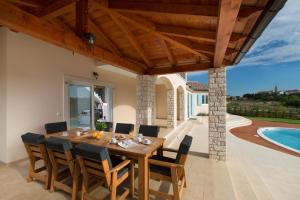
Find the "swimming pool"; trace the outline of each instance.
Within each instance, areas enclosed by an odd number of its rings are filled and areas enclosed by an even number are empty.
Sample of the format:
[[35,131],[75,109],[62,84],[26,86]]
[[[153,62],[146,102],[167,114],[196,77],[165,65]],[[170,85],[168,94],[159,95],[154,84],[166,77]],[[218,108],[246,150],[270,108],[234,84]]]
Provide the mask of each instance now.
[[257,131],[258,135],[267,140],[275,144],[290,150],[300,153],[300,129],[291,128],[271,127],[265,127],[263,128],[259,128]]

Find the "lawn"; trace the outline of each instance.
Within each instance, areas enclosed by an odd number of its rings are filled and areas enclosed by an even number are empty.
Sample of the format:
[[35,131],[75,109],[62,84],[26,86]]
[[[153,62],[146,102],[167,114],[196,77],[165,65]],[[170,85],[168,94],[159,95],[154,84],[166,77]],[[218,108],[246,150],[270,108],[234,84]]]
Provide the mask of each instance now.
[[273,118],[257,117],[252,117],[244,116],[247,118],[252,120],[261,121],[277,122],[279,122],[291,124],[300,124],[300,120],[289,119],[281,118]]

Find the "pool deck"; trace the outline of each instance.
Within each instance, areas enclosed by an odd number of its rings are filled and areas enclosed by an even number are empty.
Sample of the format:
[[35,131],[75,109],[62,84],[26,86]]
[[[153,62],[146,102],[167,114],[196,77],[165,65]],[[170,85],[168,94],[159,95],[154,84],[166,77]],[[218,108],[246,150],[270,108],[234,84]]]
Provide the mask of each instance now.
[[300,153],[295,152],[279,146],[264,139],[258,136],[257,131],[259,128],[264,127],[276,127],[295,128],[299,128],[300,130],[300,125],[283,123],[273,122],[257,121],[253,120],[251,125],[235,128],[231,129],[230,132],[236,136],[244,140],[267,147],[272,149],[298,157],[300,157]]

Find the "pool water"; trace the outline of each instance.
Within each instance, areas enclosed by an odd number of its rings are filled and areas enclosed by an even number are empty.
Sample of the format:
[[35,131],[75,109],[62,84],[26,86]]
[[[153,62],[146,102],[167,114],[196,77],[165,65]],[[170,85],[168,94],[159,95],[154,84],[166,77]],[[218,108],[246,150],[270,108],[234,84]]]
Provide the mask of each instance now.
[[289,128],[271,127],[264,127],[266,128],[261,128],[257,131],[260,136],[265,139],[271,142],[288,149],[294,151],[298,153],[300,153],[300,129]]

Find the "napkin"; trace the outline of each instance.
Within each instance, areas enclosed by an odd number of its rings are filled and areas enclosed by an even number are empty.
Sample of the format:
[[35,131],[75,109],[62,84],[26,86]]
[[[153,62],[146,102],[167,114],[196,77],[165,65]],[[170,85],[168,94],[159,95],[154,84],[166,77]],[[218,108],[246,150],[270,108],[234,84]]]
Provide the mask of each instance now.
[[125,140],[127,141],[122,141],[118,142],[118,145],[121,147],[126,149],[127,148],[132,147],[137,145],[131,140]]

